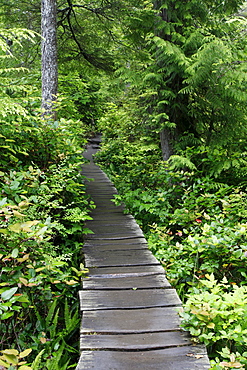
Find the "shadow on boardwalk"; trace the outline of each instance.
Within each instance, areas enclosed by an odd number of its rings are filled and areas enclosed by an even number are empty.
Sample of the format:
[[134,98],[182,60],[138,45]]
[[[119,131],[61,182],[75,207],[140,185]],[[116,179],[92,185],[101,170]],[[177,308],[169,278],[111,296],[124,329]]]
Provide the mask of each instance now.
[[181,304],[176,292],[170,285],[165,276],[163,268],[148,249],[144,235],[132,216],[124,214],[122,206],[115,206],[111,200],[116,190],[103,171],[93,163],[92,156],[97,150],[97,138],[87,149],[84,155],[90,162],[83,166],[83,174],[94,181],[87,181],[87,191],[92,197],[97,207],[91,213],[93,220],[87,222],[87,226],[95,233],[86,236],[83,250],[85,258],[85,265],[89,270],[88,277],[83,280],[83,288],[79,293],[82,318],[80,344],[81,356],[76,370],[108,370],[149,369],[180,370],[209,369],[209,361],[204,347],[193,345],[188,334],[182,331],[179,326],[180,321],[177,311]]

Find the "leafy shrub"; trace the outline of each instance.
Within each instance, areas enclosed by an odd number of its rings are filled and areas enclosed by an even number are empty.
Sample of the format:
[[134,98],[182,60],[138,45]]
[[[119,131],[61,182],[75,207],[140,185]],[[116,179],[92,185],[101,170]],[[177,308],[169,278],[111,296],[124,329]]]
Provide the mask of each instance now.
[[[2,238],[0,245],[0,261],[2,270],[1,281],[1,302],[0,307],[2,339],[1,343],[2,347],[7,349],[14,344],[18,336],[18,347],[34,349],[31,355],[44,350],[43,359],[53,358],[52,353],[61,351],[62,357],[58,364],[58,369],[70,360],[71,355],[66,354],[71,352],[77,355],[76,343],[78,338],[73,336],[78,327],[78,303],[76,297],[76,293],[80,285],[80,278],[85,271],[80,261],[80,252],[82,243],[81,236],[83,232],[83,221],[88,218],[87,211],[89,204],[84,195],[84,187],[81,176],[78,171],[79,162],[75,164],[65,160],[58,165],[52,165],[46,173],[37,168],[31,167],[26,171],[2,173],[2,183],[1,192],[5,196],[1,201],[1,218],[0,231]],[[65,294],[71,308],[68,310],[68,302],[64,308],[64,296]]]
[[[195,170],[173,165],[182,159],[177,157],[171,162],[166,163],[159,161],[156,151],[150,151],[148,156],[145,150],[150,146],[135,142],[129,143],[119,138],[106,143],[97,157],[101,165],[105,166],[119,192],[115,197],[116,203],[125,202],[127,211],[133,214],[145,232],[151,250],[164,266],[168,280],[177,290],[185,306],[185,322],[184,327],[206,344],[212,361],[212,369],[245,368],[247,358],[244,345],[246,341],[246,329],[243,318],[246,313],[246,291],[247,221],[246,192],[244,186],[234,187]],[[205,279],[210,274],[214,274],[215,278]],[[213,286],[209,288],[204,281],[208,282]],[[188,158],[193,162],[194,158],[191,154]],[[189,310],[195,306],[194,313]],[[224,281],[217,285],[217,280]],[[235,320],[235,316],[234,307],[237,311]]]
[[[7,354],[16,344],[21,350],[30,349],[29,362],[33,361],[32,369],[69,369],[77,361],[78,351],[79,325],[77,293],[84,270],[81,259],[82,234],[87,231],[82,224],[89,218],[88,211],[92,205],[85,195],[84,178],[79,171],[82,161],[80,144],[84,142],[82,129],[81,135],[74,139],[73,122],[64,123],[49,132],[47,143],[42,135],[36,143],[37,151],[47,144],[47,155],[45,150],[42,158],[33,154],[28,142],[27,149],[28,154],[24,160],[19,150],[15,151],[15,170],[11,169],[13,162],[5,163],[0,173],[1,181],[0,190],[3,197],[0,201],[0,232],[1,236],[0,249],[1,281],[0,292],[1,296],[0,303],[1,331],[3,335],[1,340],[2,360],[8,363],[13,369],[22,362],[20,353]],[[20,135],[19,144],[24,145],[26,139]],[[46,165],[41,170],[37,164]],[[10,137],[12,132],[5,127]],[[35,135],[39,134],[40,128],[35,131]]]
[[[183,321],[182,326],[190,332],[199,342],[203,342],[210,347],[210,354],[215,355],[221,351],[226,354],[227,352],[232,353],[237,352],[242,355],[241,362],[244,367],[247,363],[246,349],[247,333],[246,317],[247,315],[247,286],[240,287],[236,285],[230,285],[225,277],[220,283],[215,279],[213,274],[206,276],[207,280],[201,280],[198,286],[192,290],[184,306],[183,312],[181,314]],[[225,366],[231,367],[240,368],[240,365],[230,366],[229,364]],[[227,346],[228,350],[223,349]]]

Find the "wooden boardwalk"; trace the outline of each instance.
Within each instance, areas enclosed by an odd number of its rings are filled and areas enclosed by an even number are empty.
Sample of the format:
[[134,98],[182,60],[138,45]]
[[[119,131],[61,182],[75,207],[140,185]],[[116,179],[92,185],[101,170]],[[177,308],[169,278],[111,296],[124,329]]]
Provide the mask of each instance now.
[[85,261],[85,265],[89,270],[88,276],[83,280],[83,289],[79,292],[82,317],[80,340],[81,356],[76,370],[136,370],[140,369],[169,370],[198,370],[209,369],[209,361],[203,346],[194,346],[187,333],[180,330],[177,309],[182,305],[175,290],[171,287],[164,274],[164,270],[157,260],[148,249],[146,241],[142,232],[132,216],[124,214],[122,206],[115,206],[111,200],[116,190],[103,171],[93,163],[92,156],[97,149],[93,143],[83,155],[91,162],[83,166],[83,174],[95,181],[87,181],[87,191],[92,197],[97,207],[91,213],[93,220],[85,223],[94,233],[86,236],[83,250]]

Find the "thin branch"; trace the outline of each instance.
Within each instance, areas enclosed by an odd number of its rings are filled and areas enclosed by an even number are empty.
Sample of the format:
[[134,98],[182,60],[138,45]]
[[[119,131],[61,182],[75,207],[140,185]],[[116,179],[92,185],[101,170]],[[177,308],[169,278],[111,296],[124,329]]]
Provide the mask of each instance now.
[[86,5],[73,4],[71,1],[72,0],[67,0],[69,6],[62,9],[58,9],[58,13],[62,13],[66,17],[67,14],[71,12],[71,9],[76,8],[81,8],[93,13],[97,15],[100,15],[105,18],[112,21],[114,19],[105,14],[105,11],[111,9],[111,5],[110,4],[104,7],[93,8]]

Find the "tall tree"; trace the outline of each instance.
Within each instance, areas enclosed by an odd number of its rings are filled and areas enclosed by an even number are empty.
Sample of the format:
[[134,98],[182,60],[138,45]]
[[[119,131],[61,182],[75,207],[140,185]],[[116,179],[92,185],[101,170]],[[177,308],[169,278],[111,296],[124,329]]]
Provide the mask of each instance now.
[[55,117],[54,103],[56,102],[58,90],[58,75],[57,52],[57,40],[56,36],[57,22],[56,23],[57,7],[56,0],[41,0],[41,29],[42,41],[41,45],[42,55],[41,62],[42,60],[42,108],[45,115],[51,115]]
[[[156,122],[156,126],[160,131],[161,144],[163,159],[167,160],[174,151],[174,145],[186,132],[199,141],[209,143],[213,130],[217,138],[223,127],[231,128],[229,121],[233,122],[229,110],[232,106],[236,112],[237,95],[231,87],[236,84],[241,88],[237,82],[231,82],[230,72],[236,71],[235,78],[243,82],[244,76],[236,77],[246,60],[245,51],[240,55],[240,43],[245,50],[245,44],[241,38],[245,33],[243,27],[238,28],[234,26],[236,22],[232,24],[231,14],[237,11],[243,0],[228,0],[224,1],[212,0],[205,1],[195,0],[185,2],[178,0],[155,0],[154,5],[156,13],[156,19],[153,37],[148,47],[153,57],[153,61],[144,72],[144,80],[146,88],[153,89],[153,94],[146,99],[147,115],[147,122]],[[236,117],[234,124],[234,130],[240,118]],[[221,55],[227,55],[227,61]],[[218,91],[221,85],[223,91]],[[233,94],[235,99],[233,103]],[[189,83],[190,87],[186,87]]]

